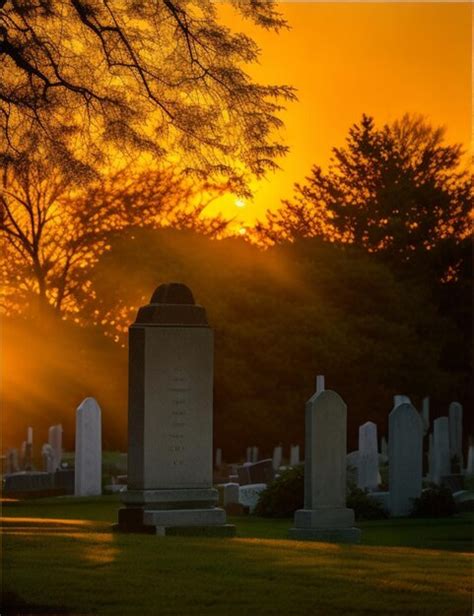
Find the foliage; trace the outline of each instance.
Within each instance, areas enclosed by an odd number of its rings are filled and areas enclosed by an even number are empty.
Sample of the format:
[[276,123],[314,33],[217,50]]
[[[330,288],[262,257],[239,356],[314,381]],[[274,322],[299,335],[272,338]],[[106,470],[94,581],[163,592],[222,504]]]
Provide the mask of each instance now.
[[352,485],[348,491],[346,503],[347,507],[354,510],[356,520],[368,520],[383,519],[388,517],[388,514],[380,503],[372,498],[370,498],[368,490],[363,490]]
[[377,128],[372,118],[364,115],[359,123],[351,126],[345,147],[333,148],[333,157],[327,174],[315,164],[305,184],[296,184],[294,200],[285,202],[279,210],[267,213],[267,220],[259,225],[258,230],[263,240],[271,241],[294,240],[299,237],[317,236],[341,243],[355,244],[371,253],[378,253],[399,267],[406,263],[425,268],[428,262],[439,278],[452,279],[459,275],[466,238],[470,231],[469,213],[472,195],[471,176],[459,168],[462,153],[460,145],[444,145],[444,129],[431,127],[423,118],[407,115],[392,124]]
[[[252,80],[241,66],[258,61],[259,51],[252,39],[242,33],[235,33],[220,23],[218,9],[212,0],[163,0],[152,2],[124,2],[101,0],[43,0],[39,2],[2,0],[0,4],[0,155],[4,161],[22,156],[29,132],[39,131],[42,141],[62,158],[65,166],[73,159],[97,167],[110,152],[119,157],[130,157],[147,151],[154,160],[172,156],[174,163],[179,157],[181,168],[197,173],[203,179],[212,175],[227,176],[239,192],[247,191],[244,170],[259,176],[276,167],[275,158],[285,153],[287,148],[274,139],[274,132],[283,124],[278,116],[283,101],[295,99],[292,87],[260,84]],[[277,31],[287,25],[276,10],[274,0],[231,0],[236,10],[259,26]]]
[[254,514],[265,517],[289,517],[293,515],[296,510],[303,508],[304,496],[304,466],[300,465],[281,472],[279,477],[275,478],[260,495]]
[[441,486],[433,485],[423,490],[419,498],[414,499],[412,514],[415,517],[443,517],[450,516],[456,513],[456,506],[451,492],[448,488]]
[[387,421],[394,393],[401,390],[417,403],[429,390],[434,408],[458,399],[467,409],[470,389],[463,389],[463,372],[446,373],[439,365],[443,346],[459,334],[453,324],[438,315],[427,292],[395,278],[386,265],[374,262],[366,254],[353,248],[348,251],[313,238],[262,251],[238,238],[215,241],[188,230],[129,228],[110,240],[110,249],[103,253],[90,275],[91,293],[81,306],[81,328],[70,322],[43,318],[39,322],[28,316],[4,320],[4,441],[8,446],[20,443],[28,425],[49,427],[48,421],[70,425],[63,438],[73,439],[73,410],[85,395],[95,395],[110,420],[104,420],[104,435],[111,449],[126,447],[127,328],[135,318],[138,307],[148,303],[153,290],[162,282],[180,281],[190,285],[197,302],[203,304],[215,333],[214,430],[216,446],[224,448],[225,460],[240,460],[248,443],[258,444],[262,455],[270,455],[275,443],[304,443],[304,403],[314,391],[314,374],[326,374],[327,386],[339,392],[348,405],[348,450],[356,448],[359,424],[375,420],[381,433],[387,433]]
[[9,313],[25,313],[32,310],[48,308],[61,315],[68,314],[80,321],[80,309],[85,299],[91,295],[90,275],[101,254],[110,248],[110,240],[125,229],[137,226],[154,228],[165,226],[194,229],[204,234],[219,235],[228,223],[219,217],[205,219],[202,215],[209,202],[226,189],[226,185],[216,185],[206,182],[196,185],[185,180],[170,168],[143,171],[127,169],[88,183],[81,188],[76,185],[78,171],[74,165],[66,171],[40,148],[6,169],[0,194],[1,217],[0,230],[4,239],[5,258],[2,265],[3,293],[3,311]]

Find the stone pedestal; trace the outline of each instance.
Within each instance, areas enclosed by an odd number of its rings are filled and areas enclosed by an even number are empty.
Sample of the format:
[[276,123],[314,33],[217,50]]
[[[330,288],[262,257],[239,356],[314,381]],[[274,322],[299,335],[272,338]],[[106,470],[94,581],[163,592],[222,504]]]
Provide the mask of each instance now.
[[150,304],[139,309],[136,321],[129,329],[129,413],[128,490],[122,497],[125,507],[119,511],[118,529],[127,532],[151,532],[162,535],[181,534],[229,535],[235,533],[235,527],[226,524],[225,510],[215,507],[219,496],[212,486],[213,331],[208,326],[204,308],[195,304],[191,291],[184,285],[173,283],[158,288],[153,295]]
[[354,527],[354,512],[346,507],[346,433],[347,407],[338,394],[329,390],[323,390],[316,394],[306,403],[305,450],[305,508],[295,512],[294,527],[289,530],[290,538],[300,540],[312,540],[330,542],[352,543],[360,541],[360,530]]

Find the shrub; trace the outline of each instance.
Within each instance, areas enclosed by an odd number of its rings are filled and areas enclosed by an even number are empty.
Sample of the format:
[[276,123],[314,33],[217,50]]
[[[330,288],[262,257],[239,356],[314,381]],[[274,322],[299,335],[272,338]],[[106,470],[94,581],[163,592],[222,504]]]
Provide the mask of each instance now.
[[296,510],[303,508],[304,498],[304,466],[300,465],[284,471],[273,481],[269,484],[265,490],[261,493],[255,510],[255,514],[265,517],[289,517],[293,515]]
[[370,497],[368,490],[363,490],[354,486],[351,486],[347,495],[346,506],[354,510],[356,520],[367,520],[388,518],[388,514],[380,503]]
[[412,516],[417,517],[444,517],[453,515],[456,511],[456,506],[452,494],[448,488],[432,484],[429,488],[424,489],[421,494],[420,498],[414,499],[413,505]]

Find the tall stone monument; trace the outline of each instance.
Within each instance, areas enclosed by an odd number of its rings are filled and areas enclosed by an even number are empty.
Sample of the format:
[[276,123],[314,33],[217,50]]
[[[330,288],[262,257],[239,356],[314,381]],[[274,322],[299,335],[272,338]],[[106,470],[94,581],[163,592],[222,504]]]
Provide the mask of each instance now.
[[443,476],[451,475],[450,439],[449,441],[449,421],[448,417],[440,417],[433,421],[433,474],[431,479],[435,483],[440,484]]
[[449,440],[451,461],[455,456],[460,469],[463,465],[462,440],[463,412],[463,406],[458,402],[452,402],[449,407]]
[[122,497],[126,507],[119,510],[118,529],[127,532],[149,532],[162,535],[179,534],[233,535],[236,527],[226,524],[225,510],[216,507],[218,492],[212,487],[213,475],[213,333],[208,324],[205,309],[196,304],[189,288],[179,283],[160,285],[154,293],[149,304],[139,309],[136,320],[129,330],[128,488]]
[[75,496],[91,496],[100,495],[102,491],[102,447],[101,424],[101,410],[95,398],[87,397],[79,406],[76,411],[75,459]]
[[389,416],[389,470],[390,512],[392,516],[404,516],[410,514],[413,504],[413,499],[420,496],[422,488],[422,459],[423,425],[421,416],[410,403],[401,403],[392,410]]
[[379,469],[378,444],[377,439],[377,427],[375,423],[369,421],[359,427],[359,453],[358,476],[358,487],[364,489],[366,488],[372,491],[376,491],[378,487]]
[[275,471],[279,471],[278,470],[282,464],[282,446],[280,445],[276,445],[278,446],[274,447],[272,459],[273,468]]
[[313,395],[306,404],[305,417],[305,468],[304,509],[295,512],[294,527],[289,532],[290,538],[301,540],[310,540],[334,542],[358,542],[360,538],[360,530],[354,527],[354,511],[346,507],[346,437],[347,407],[341,397],[332,390],[321,390]]
[[51,464],[52,470],[51,472],[54,472],[60,467],[62,458],[62,435],[63,431],[61,423],[56,425],[52,426],[48,429],[48,443],[51,447],[53,456]]

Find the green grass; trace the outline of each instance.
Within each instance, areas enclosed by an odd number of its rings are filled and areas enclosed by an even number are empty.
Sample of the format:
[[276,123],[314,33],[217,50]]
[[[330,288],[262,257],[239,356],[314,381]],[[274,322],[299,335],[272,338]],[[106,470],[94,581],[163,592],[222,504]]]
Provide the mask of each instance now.
[[116,534],[110,532],[110,523],[114,522],[119,504],[116,496],[97,499],[56,498],[10,504],[3,508],[3,516],[7,518],[3,536],[3,586],[6,596],[30,606],[42,606],[56,609],[53,613],[86,614],[206,615],[233,616],[285,615],[388,614],[464,615],[470,613],[471,558],[469,554],[473,515],[469,514],[443,520],[387,520],[361,523],[363,546],[348,546],[288,541],[285,536],[292,520],[272,520],[257,518],[233,518],[239,532],[236,539],[182,538]]

